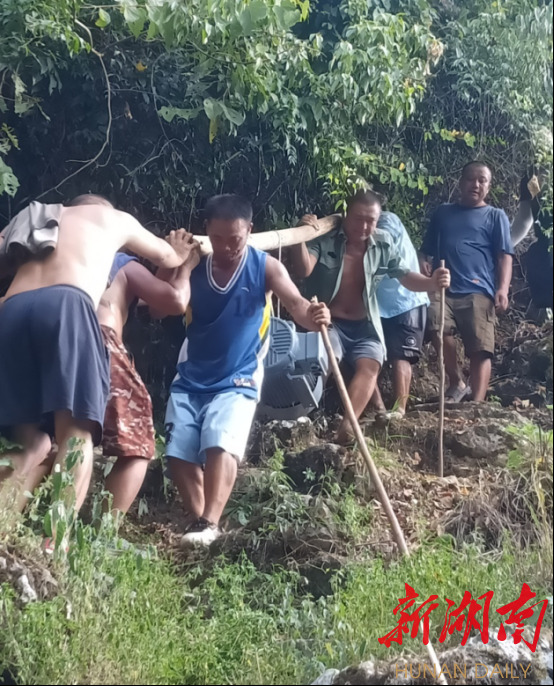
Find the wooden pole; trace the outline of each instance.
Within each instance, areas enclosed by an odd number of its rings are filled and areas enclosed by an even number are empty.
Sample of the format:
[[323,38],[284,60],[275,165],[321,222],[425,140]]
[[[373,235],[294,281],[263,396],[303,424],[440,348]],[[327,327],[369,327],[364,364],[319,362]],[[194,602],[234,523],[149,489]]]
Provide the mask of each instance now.
[[[251,234],[248,243],[257,249],[265,251],[277,250],[280,248],[289,247],[322,236],[340,225],[342,215],[336,214],[318,220],[318,228],[308,225]],[[206,255],[212,252],[211,244],[207,236],[195,236],[193,237],[201,244],[201,254]]]
[[[323,325],[320,329],[329,360],[347,416],[355,435],[360,450],[369,470],[371,480],[375,485],[378,497],[391,526],[394,538],[402,555],[408,558],[410,554],[401,528],[391,503],[369,451],[365,438],[355,414],[339,365],[332,348],[327,327]],[[438,677],[438,681],[445,686],[449,685],[443,673],[435,651],[430,641],[426,646],[430,660]],[[313,297],[312,302],[317,302],[317,298]]]
[[[439,341],[438,360],[440,377],[439,386],[439,421],[438,444],[438,473],[440,478],[444,478],[444,437],[445,405],[445,375],[444,352],[445,303],[445,289],[441,288],[440,294],[439,329]],[[445,260],[440,260],[441,269],[445,267]]]
[[390,523],[394,538],[402,554],[408,556],[409,552],[404,536],[385,489],[369,451],[366,441],[354,412],[349,395],[329,338],[327,327],[322,327],[321,332],[329,360],[348,419],[351,425],[360,450],[369,470],[371,480],[375,485],[379,499]]

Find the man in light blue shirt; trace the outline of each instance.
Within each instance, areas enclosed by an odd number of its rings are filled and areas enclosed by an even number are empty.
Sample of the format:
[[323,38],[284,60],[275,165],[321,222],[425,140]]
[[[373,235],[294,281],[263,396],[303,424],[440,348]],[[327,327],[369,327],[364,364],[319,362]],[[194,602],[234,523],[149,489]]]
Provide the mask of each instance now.
[[[379,412],[390,418],[404,416],[409,395],[412,376],[412,365],[418,362],[422,348],[426,322],[427,308],[430,302],[427,293],[411,291],[404,287],[398,279],[385,276],[381,282],[377,291],[377,297],[387,350],[387,360],[391,364],[393,373],[394,411],[387,413],[377,386],[372,400]],[[403,224],[396,214],[386,211],[381,213],[377,227],[391,235],[396,252],[412,271],[417,271],[419,266],[417,253]]]

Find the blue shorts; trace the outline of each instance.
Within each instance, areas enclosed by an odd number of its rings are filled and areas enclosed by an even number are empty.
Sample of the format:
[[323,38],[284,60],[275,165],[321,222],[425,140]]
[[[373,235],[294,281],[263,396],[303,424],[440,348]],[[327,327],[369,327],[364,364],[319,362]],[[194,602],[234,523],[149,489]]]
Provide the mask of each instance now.
[[56,285],[23,292],[9,297],[0,307],[0,429],[8,433],[12,427],[23,424],[36,424],[47,433],[54,435],[54,414],[68,409],[74,419],[91,421],[94,425],[93,438],[95,445],[100,442],[110,382],[109,355],[104,344],[94,305],[89,295],[80,289],[69,285]]
[[204,466],[206,459],[206,449],[219,448],[232,455],[240,462],[244,456],[258,400],[233,391],[216,394],[171,393],[166,412],[165,422],[166,440],[166,457],[179,459]]
[[372,323],[366,319],[360,321],[332,318],[332,325],[329,330],[329,335],[335,355],[339,362],[344,359],[354,367],[357,359],[375,359],[382,367],[385,357],[385,350]]

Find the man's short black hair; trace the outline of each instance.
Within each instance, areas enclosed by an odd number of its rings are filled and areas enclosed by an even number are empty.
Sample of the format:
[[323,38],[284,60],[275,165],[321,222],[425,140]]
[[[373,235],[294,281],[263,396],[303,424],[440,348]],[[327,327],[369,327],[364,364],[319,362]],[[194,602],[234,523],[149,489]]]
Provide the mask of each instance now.
[[472,160],[464,165],[461,172],[461,177],[464,177],[465,173],[469,168],[474,167],[480,167],[484,168],[488,170],[492,178],[492,171],[488,164],[482,161],[476,160]]
[[233,221],[238,219],[243,220],[250,224],[252,222],[253,212],[250,201],[240,196],[233,194],[224,194],[211,197],[207,202],[204,212],[205,219],[207,223],[215,219],[220,219]]
[[75,197],[64,205],[70,207],[88,205],[104,205],[109,207],[114,208],[113,204],[106,198],[98,194],[83,194]]
[[379,207],[383,207],[384,197],[372,189],[360,189],[352,196],[347,201],[347,209],[350,210],[352,206],[357,205],[355,204],[373,205],[377,204]]

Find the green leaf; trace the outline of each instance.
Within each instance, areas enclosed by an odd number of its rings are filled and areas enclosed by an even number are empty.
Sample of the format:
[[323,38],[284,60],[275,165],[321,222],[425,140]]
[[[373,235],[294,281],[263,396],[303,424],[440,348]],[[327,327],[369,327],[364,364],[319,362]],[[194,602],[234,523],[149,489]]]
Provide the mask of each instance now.
[[12,168],[10,167],[0,158],[0,194],[5,193],[13,197],[16,193],[19,186],[18,178],[14,175]]
[[101,8],[100,7],[98,14],[98,18],[95,23],[96,27],[103,28],[107,26],[111,23],[111,18],[108,12]]
[[213,120],[223,113],[222,106],[220,102],[211,98],[206,98],[203,103],[204,110],[207,116],[211,120]]
[[53,533],[52,524],[52,514],[50,510],[49,509],[43,520],[43,526],[46,536],[51,537]]
[[220,105],[224,116],[230,121],[237,126],[240,126],[244,122],[245,118],[244,113],[240,112],[221,103]]
[[125,6],[123,10],[124,17],[134,37],[138,38],[144,27],[147,17],[146,11],[143,8],[135,6]]
[[284,30],[289,30],[293,26],[300,21],[301,15],[300,11],[287,3],[283,6],[278,6],[274,8],[274,11],[278,21],[279,27]]
[[167,122],[171,123],[175,117],[188,121],[195,118],[199,113],[201,111],[200,108],[194,108],[188,109],[165,106],[158,109],[158,114]]
[[398,129],[402,123],[404,114],[403,115],[403,111],[400,109],[399,109],[396,114],[396,125]]
[[238,18],[243,32],[247,35],[251,33],[254,28],[254,24],[251,13],[249,8],[245,8],[241,13]]
[[253,0],[249,6],[249,10],[251,18],[253,23],[256,24],[265,19],[267,15],[267,6],[265,2],[261,0]]
[[467,146],[472,148],[475,147],[476,139],[476,137],[472,134],[468,132],[467,131],[464,135],[464,140]]

